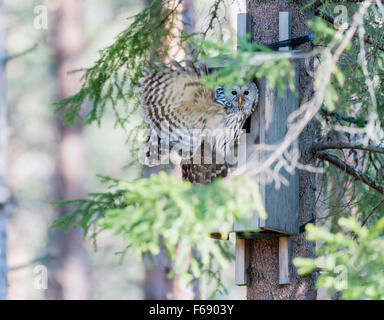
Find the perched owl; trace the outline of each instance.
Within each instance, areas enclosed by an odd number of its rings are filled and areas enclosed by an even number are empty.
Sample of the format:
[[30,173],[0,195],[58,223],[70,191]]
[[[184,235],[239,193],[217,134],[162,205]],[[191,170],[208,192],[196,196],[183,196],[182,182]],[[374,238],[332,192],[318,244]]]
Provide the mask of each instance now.
[[[235,84],[226,96],[224,87],[220,87],[215,90],[207,88],[202,84],[200,77],[208,73],[207,66],[187,60],[185,68],[175,61],[172,61],[170,66],[161,65],[151,69],[146,70],[141,81],[141,103],[145,120],[150,126],[152,132],[147,142],[151,145],[161,141],[164,149],[169,147],[177,150],[182,159],[181,163],[183,178],[193,183],[209,183],[217,176],[226,177],[228,170],[228,165],[226,157],[232,143],[237,139],[246,119],[252,114],[258,101],[258,87],[252,82],[242,85]],[[159,154],[164,153],[161,149],[156,149]]]

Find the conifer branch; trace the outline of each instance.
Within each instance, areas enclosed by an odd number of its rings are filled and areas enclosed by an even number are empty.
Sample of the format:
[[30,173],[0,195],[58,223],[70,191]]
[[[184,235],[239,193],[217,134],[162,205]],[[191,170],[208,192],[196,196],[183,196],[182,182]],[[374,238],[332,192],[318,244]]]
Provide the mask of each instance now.
[[324,105],[321,109],[321,112],[323,116],[331,116],[335,118],[340,122],[340,121],[344,121],[350,123],[355,124],[360,127],[364,127],[367,123],[367,121],[361,118],[358,118],[350,116],[346,116],[339,113],[335,111],[330,112]]
[[[319,16],[331,24],[335,24],[335,17],[330,13],[324,9],[317,7],[315,10],[315,15]],[[364,42],[371,45],[376,47],[377,48],[382,51],[384,51],[384,43],[379,41],[368,34],[365,34],[363,38],[364,38]],[[357,34],[355,34],[354,37],[357,37]]]
[[[362,1],[360,0],[332,0],[328,3],[346,3],[344,2],[351,3],[358,3]],[[316,0],[313,4],[313,5],[315,9],[323,5],[328,2],[325,0]],[[384,0],[380,0],[383,2],[384,2]]]

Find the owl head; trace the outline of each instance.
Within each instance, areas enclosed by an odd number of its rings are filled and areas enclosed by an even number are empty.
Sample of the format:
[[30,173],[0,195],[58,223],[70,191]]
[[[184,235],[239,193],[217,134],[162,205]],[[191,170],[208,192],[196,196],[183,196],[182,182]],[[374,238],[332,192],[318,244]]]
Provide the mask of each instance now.
[[236,83],[228,93],[227,98],[228,101],[231,105],[234,112],[240,112],[248,115],[252,112],[254,108],[258,101],[258,88],[254,82],[250,82],[242,85]]

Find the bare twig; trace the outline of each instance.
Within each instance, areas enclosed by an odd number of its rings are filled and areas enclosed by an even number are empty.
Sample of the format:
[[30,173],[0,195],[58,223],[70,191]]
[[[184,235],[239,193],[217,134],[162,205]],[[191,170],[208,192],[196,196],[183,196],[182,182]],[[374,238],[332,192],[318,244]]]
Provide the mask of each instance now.
[[[329,46],[322,51],[323,61],[319,67],[316,75],[318,79],[318,87],[314,96],[311,100],[302,105],[299,109],[290,115],[289,122],[293,123],[294,118],[300,117],[300,120],[290,126],[286,135],[282,142],[274,148],[274,151],[260,164],[257,160],[247,166],[249,174],[257,175],[268,170],[274,164],[281,159],[285,151],[289,149],[293,142],[296,141],[304,129],[317,113],[322,106],[327,86],[330,81],[331,77],[334,72],[334,68],[345,49],[355,34],[358,27],[373,0],[366,0],[361,5],[357,13],[354,14],[350,28],[346,31],[339,30],[334,37]],[[239,169],[240,174],[242,169]]]
[[32,265],[48,261],[54,259],[54,257],[53,256],[49,254],[46,254],[42,256],[35,259],[28,263],[21,265],[9,268],[9,271],[14,271],[28,267],[32,266]]
[[171,9],[168,13],[160,22],[160,26],[167,21],[170,16],[173,15],[180,5],[181,5],[182,1],[183,0],[179,0],[176,4],[174,8]]
[[[368,62],[366,56],[365,44],[364,43],[367,35],[364,26],[363,22],[362,20],[358,28],[358,33],[360,45],[359,61],[361,65],[365,79],[365,83],[368,89],[372,106],[368,118],[367,130],[367,134],[365,140],[367,144],[369,139],[373,139],[375,136],[374,131],[380,127],[380,123],[378,114],[377,109],[377,100],[375,92],[374,87],[373,79],[368,69]],[[377,45],[374,46],[377,48]]]
[[216,0],[212,7],[210,11],[210,15],[211,17],[207,27],[203,33],[204,38],[207,34],[209,30],[213,29],[213,24],[216,19],[217,19],[218,13],[218,9],[220,5],[223,1],[224,0]]
[[350,165],[341,160],[337,157],[324,151],[319,151],[314,155],[318,158],[324,161],[326,161],[337,167],[342,170],[356,179],[361,181],[370,187],[382,194],[384,194],[384,186],[379,183],[374,179],[370,176],[366,174],[361,172]]
[[364,226],[368,220],[377,209],[384,203],[384,199],[382,199],[371,211],[368,215],[363,221],[361,226]]
[[382,147],[370,145],[357,144],[340,142],[331,142],[329,143],[315,143],[311,145],[310,150],[311,152],[315,153],[319,151],[331,149],[356,149],[361,150],[378,153],[384,154],[384,148]]
[[36,42],[33,46],[21,52],[14,54],[8,55],[4,55],[6,56],[1,57],[0,62],[5,64],[11,60],[18,58],[27,54],[35,50],[38,46],[38,45]]

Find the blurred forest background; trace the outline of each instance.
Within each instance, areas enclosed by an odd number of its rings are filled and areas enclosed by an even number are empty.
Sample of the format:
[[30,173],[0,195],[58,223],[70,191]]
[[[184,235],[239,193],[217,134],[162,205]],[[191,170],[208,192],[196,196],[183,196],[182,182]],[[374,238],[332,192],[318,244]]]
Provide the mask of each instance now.
[[[130,155],[125,143],[127,137],[124,129],[115,129],[115,119],[111,110],[107,111],[100,128],[96,125],[86,126],[77,123],[72,127],[63,126],[60,116],[54,114],[53,102],[76,92],[79,88],[78,74],[68,74],[67,71],[91,66],[98,55],[98,50],[112,43],[117,34],[131,23],[127,18],[136,14],[148,3],[140,0],[50,0],[42,1],[27,0],[21,1],[3,0],[3,21],[6,27],[6,49],[10,54],[28,51],[9,61],[6,66],[7,96],[10,135],[9,148],[9,165],[8,178],[13,197],[14,210],[10,216],[8,227],[8,264],[11,269],[8,276],[9,282],[8,299],[142,299],[147,296],[150,279],[146,278],[146,266],[130,254],[119,264],[119,256],[111,254],[121,249],[121,244],[107,233],[102,234],[98,242],[98,251],[94,252],[91,244],[83,240],[80,229],[66,233],[57,229],[50,230],[49,225],[62,213],[50,201],[81,197],[90,192],[103,190],[95,173],[132,180],[141,174],[141,168],[128,166]],[[209,9],[213,0],[196,1],[188,13],[193,15],[197,26],[207,23]],[[224,282],[229,289],[230,296],[217,296],[216,298],[245,299],[245,288],[233,286],[234,267],[232,263],[226,272]],[[38,265],[47,266],[49,279],[48,289],[36,289],[34,282]],[[47,29],[40,15],[46,7],[48,11]],[[204,299],[204,289],[201,294]]]
[[[177,264],[171,265],[165,256],[174,253],[198,283],[203,268],[228,289],[229,295],[221,293],[215,296],[222,299],[295,298],[309,299],[316,298],[384,299],[384,216],[383,125],[384,47],[383,43],[384,7],[381,0],[316,0],[247,1],[247,10],[265,24],[252,23],[252,43],[235,44],[234,32],[237,12],[244,12],[245,1],[199,0],[103,0],[24,0],[23,4],[10,0],[0,0],[0,299],[123,299],[186,298],[195,288],[179,285],[165,277]],[[300,228],[308,227],[293,240],[296,251],[294,264],[299,269],[293,284],[281,287],[277,276],[277,252],[279,239],[251,240],[251,262],[247,272],[252,281],[248,288],[234,286],[234,264],[230,264],[221,278],[212,271],[214,253],[223,260],[232,255],[220,249],[232,242],[201,240],[201,234],[208,234],[217,221],[232,223],[229,213],[237,214],[258,205],[259,215],[262,200],[242,198],[254,194],[248,184],[227,183],[223,188],[213,183],[201,186],[179,183],[174,175],[153,175],[151,179],[135,179],[158,171],[131,165],[133,158],[131,145],[142,119],[138,112],[118,117],[114,109],[133,110],[138,100],[127,99],[120,85],[130,81],[133,88],[142,69],[158,56],[164,61],[170,57],[180,60],[179,53],[189,49],[182,44],[183,34],[200,33],[202,47],[207,46],[209,57],[231,52],[223,70],[228,69],[229,79],[266,78],[278,88],[286,86],[291,70],[285,58],[252,59],[259,44],[277,38],[276,29],[270,28],[269,16],[277,18],[277,13],[288,8],[295,14],[292,34],[298,36],[313,32],[314,42],[305,44],[309,61],[300,61],[299,76],[301,93],[300,112],[295,111],[286,136],[281,144],[271,144],[272,155],[263,167],[255,161],[247,170],[248,178],[266,173],[271,177],[283,168],[300,170]],[[65,232],[60,229],[50,229],[52,222],[72,211],[76,213],[60,220],[65,227],[76,221],[83,229],[114,230],[120,237],[105,231],[99,235],[97,252],[83,237],[81,228]],[[122,252],[128,247],[142,254],[153,253],[160,268],[153,272],[149,258],[141,262],[128,254],[121,263]],[[182,237],[189,250],[204,252],[209,259],[185,259],[178,246]],[[71,126],[63,125],[63,113],[55,114],[54,102],[59,100],[69,122],[84,114],[90,125],[77,121]],[[119,185],[112,179],[104,181],[123,189],[110,192],[95,174],[126,180]],[[89,192],[91,200],[72,202],[73,206],[56,207],[54,201],[85,197]],[[207,299],[214,285],[201,281],[200,298]],[[84,68],[89,76],[86,90],[79,93]],[[163,213],[177,213],[168,222]],[[167,203],[157,207],[159,197]],[[87,234],[92,240],[95,230]],[[137,241],[145,233],[144,242]],[[8,284],[3,281],[8,272]],[[275,263],[268,261],[273,255]]]

